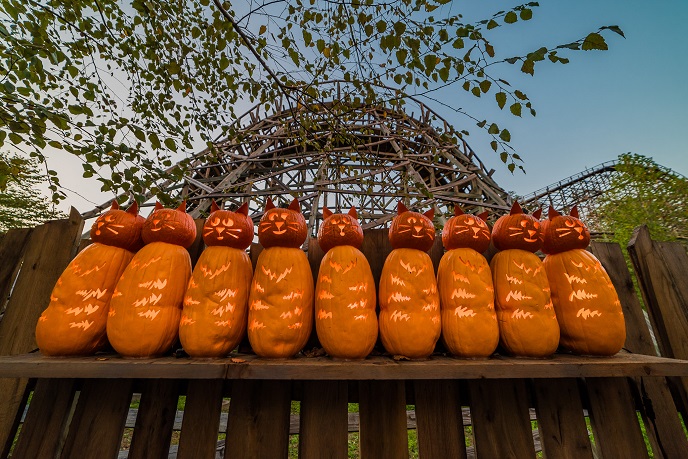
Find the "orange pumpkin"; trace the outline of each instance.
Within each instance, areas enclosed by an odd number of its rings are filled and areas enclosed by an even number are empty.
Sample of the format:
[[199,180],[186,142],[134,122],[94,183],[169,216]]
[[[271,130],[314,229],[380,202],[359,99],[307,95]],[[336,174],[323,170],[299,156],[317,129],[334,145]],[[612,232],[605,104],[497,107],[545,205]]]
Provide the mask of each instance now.
[[501,251],[494,256],[490,264],[492,272],[495,291],[495,304],[500,332],[500,343],[507,352],[516,356],[540,358],[546,357],[554,353],[558,347],[560,332],[550,295],[550,290],[546,274],[541,261],[533,252],[541,246],[540,225],[537,220],[539,211],[532,216],[524,214],[519,205],[515,202],[510,214],[500,217],[493,228],[492,236],[496,247],[498,239]]
[[442,235],[443,244],[447,250],[441,260],[438,268],[437,281],[440,298],[442,333],[442,340],[449,352],[458,357],[471,358],[484,358],[490,356],[495,351],[499,341],[499,330],[494,305],[494,291],[491,272],[488,263],[480,252],[486,250],[490,241],[490,233],[484,220],[488,213],[477,216],[467,215],[456,205],[455,214],[445,225]]
[[545,257],[544,263],[551,290],[552,300],[561,330],[561,345],[572,352],[587,355],[614,355],[624,346],[626,334],[625,323],[621,305],[615,289],[608,275],[595,256],[580,247],[585,240],[589,240],[589,232],[583,223],[578,219],[576,210],[572,210],[571,216],[563,216],[550,207],[544,245],[551,253]]
[[97,219],[91,230],[91,237],[94,242],[78,254],[70,263],[58,280],[52,292],[49,305],[39,318],[36,328],[36,340],[41,353],[48,355],[88,355],[102,349],[107,342],[106,325],[110,302],[117,282],[134,255],[132,250],[141,245],[141,229],[144,219],[138,215],[138,206],[135,201],[127,211],[120,210],[117,202],[113,201],[112,207]]
[[363,235],[354,207],[346,214],[333,214],[326,207],[323,212],[325,219],[319,228],[318,241],[322,248],[329,247],[321,262],[315,292],[315,321],[318,338],[325,351],[332,357],[344,359],[363,359],[372,351],[378,336],[378,323],[376,313],[376,298],[375,283],[368,261],[358,247],[362,243]]
[[306,254],[299,248],[306,238],[306,225],[298,204],[298,200],[294,199],[288,209],[276,208],[269,199],[267,209],[260,221],[258,233],[259,241],[266,248],[259,254],[249,296],[248,331],[249,342],[257,355],[267,358],[291,358],[303,349],[310,335],[313,323],[313,277]]
[[190,257],[185,247],[189,246],[195,237],[196,232],[193,220],[185,211],[185,201],[176,209],[164,209],[158,202],[155,209],[146,220],[142,233],[146,246],[138,252],[122,275],[113,294],[107,325],[108,339],[115,350],[126,357],[142,357],[159,356],[168,352],[177,339],[184,294],[191,275],[191,264]]
[[433,351],[441,331],[438,290],[432,262],[426,251],[433,245],[435,234],[431,219],[433,211],[422,214],[408,211],[403,204],[399,202],[398,213],[390,228],[390,239],[394,248],[385,261],[380,279],[379,292],[380,316],[379,315],[380,337],[384,347],[390,354],[404,356],[411,359],[426,359]]
[[236,212],[222,210],[213,201],[210,214],[206,220],[203,230],[203,239],[207,247],[200,256],[188,285],[179,326],[179,338],[184,349],[191,357],[223,357],[238,345],[245,334],[248,310],[248,297],[253,272],[251,262],[245,250],[253,240],[253,224],[248,215],[248,203],[244,203]]

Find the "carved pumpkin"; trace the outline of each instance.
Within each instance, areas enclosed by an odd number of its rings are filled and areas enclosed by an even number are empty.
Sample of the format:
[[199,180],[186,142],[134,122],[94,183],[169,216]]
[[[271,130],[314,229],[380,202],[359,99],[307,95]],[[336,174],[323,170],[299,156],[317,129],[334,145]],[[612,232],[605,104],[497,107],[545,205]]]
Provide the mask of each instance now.
[[[391,354],[404,356],[411,359],[422,359],[428,357],[433,351],[441,331],[438,290],[431,259],[425,251],[432,247],[435,235],[430,219],[432,211],[422,214],[408,211],[403,204],[399,202],[398,213],[390,227],[390,239],[394,248],[385,261],[380,279],[379,292],[380,315],[379,320],[381,340],[385,349]],[[425,249],[411,248],[403,246],[422,247]]]
[[238,345],[245,333],[248,311],[248,298],[253,272],[251,262],[245,250],[251,244],[253,237],[253,224],[248,215],[248,203],[244,203],[236,212],[222,210],[213,201],[210,214],[206,220],[203,230],[203,239],[207,247],[201,255],[195,267],[185,295],[183,309],[179,327],[179,338],[184,349],[191,357],[223,357]]
[[299,248],[306,239],[306,224],[298,204],[298,200],[294,199],[288,209],[276,208],[269,199],[267,209],[260,222],[258,232],[259,242],[266,248],[259,254],[249,296],[248,331],[249,342],[257,355],[267,358],[289,358],[297,354],[305,345],[312,331],[313,317],[313,277],[306,254]]
[[577,211],[572,210],[571,216],[563,216],[550,207],[547,225],[546,223],[545,245],[552,253],[546,256],[544,263],[551,290],[552,300],[561,330],[561,346],[575,353],[587,355],[614,355],[624,346],[626,334],[625,323],[621,305],[615,289],[609,277],[597,258],[582,247],[583,241],[589,241],[589,233],[577,216]]
[[437,281],[440,298],[442,335],[442,340],[449,352],[458,357],[471,358],[484,358],[490,356],[495,351],[499,341],[499,329],[494,304],[494,291],[491,272],[488,263],[481,253],[488,248],[490,240],[490,233],[484,220],[487,215],[487,211],[479,216],[465,215],[457,205],[455,215],[446,223],[442,233],[442,241],[447,252],[443,255],[438,268]]
[[193,242],[196,233],[194,220],[185,212],[185,201],[176,209],[164,209],[158,202],[155,209],[146,220],[142,233],[147,244],[136,255],[122,275],[113,294],[107,325],[107,333],[110,343],[117,352],[127,357],[141,357],[160,356],[169,351],[177,339],[184,294],[191,275],[191,263],[189,254],[185,248]]
[[134,255],[131,250],[141,245],[140,236],[144,219],[138,215],[138,206],[135,201],[127,211],[120,210],[117,202],[113,201],[112,207],[95,221],[91,230],[91,236],[94,242],[78,254],[70,263],[58,280],[51,294],[49,305],[39,318],[36,328],[36,340],[41,353],[48,355],[89,355],[101,350],[107,342],[106,327],[110,301],[119,278]]
[[315,317],[316,329],[319,340],[326,352],[332,357],[344,359],[363,359],[372,351],[378,336],[378,323],[376,313],[376,298],[375,283],[368,261],[358,248],[362,242],[363,234],[354,207],[346,214],[333,214],[326,207],[323,211],[325,218],[319,229],[318,241],[324,251],[327,246],[327,252],[321,262],[315,292]]
[[559,341],[560,332],[550,295],[550,290],[546,274],[541,261],[533,252],[541,246],[540,225],[535,218],[539,218],[539,211],[531,216],[524,214],[516,202],[509,215],[501,217],[494,226],[492,234],[496,247],[498,239],[501,251],[494,256],[490,264],[492,272],[495,291],[495,302],[500,332],[500,343],[507,352],[516,356],[540,358],[547,357],[556,351]]

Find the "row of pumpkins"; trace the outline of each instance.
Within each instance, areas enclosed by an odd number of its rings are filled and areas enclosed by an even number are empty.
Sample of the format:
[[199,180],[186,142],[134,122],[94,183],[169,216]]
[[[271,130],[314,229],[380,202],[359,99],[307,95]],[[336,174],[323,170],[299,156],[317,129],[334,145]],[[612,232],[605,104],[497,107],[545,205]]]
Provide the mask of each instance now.
[[[611,281],[597,259],[585,250],[591,236],[574,208],[568,217],[550,208],[548,219],[541,221],[539,213],[525,214],[517,203],[489,229],[482,216],[466,215],[458,208],[441,231],[445,250],[436,277],[428,252],[434,241],[433,210],[424,214],[409,211],[401,202],[388,234],[393,249],[384,264],[377,293],[368,261],[359,249],[364,236],[354,208],[346,214],[334,214],[325,208],[317,240],[325,253],[315,286],[307,257],[300,248],[307,235],[307,226],[296,199],[286,208],[277,208],[270,199],[257,229],[262,247],[254,273],[246,250],[253,240],[254,228],[245,203],[235,212],[220,209],[215,202],[202,230],[205,249],[192,272],[188,248],[196,238],[196,226],[183,205],[173,210],[158,204],[146,220],[139,216],[136,202],[125,212],[116,204],[96,220],[91,230],[92,243],[69,264],[52,291],[50,304],[38,320],[35,338],[44,355],[89,355],[101,350],[108,343],[124,357],[159,356],[169,352],[178,339],[191,357],[224,357],[235,348],[246,334],[255,353],[266,358],[290,358],[303,349],[315,324],[319,341],[330,357],[361,360],[370,354],[379,336],[387,353],[419,360],[431,355],[440,336],[451,355],[468,358],[483,358],[492,355],[499,344],[510,355],[539,358],[551,355],[559,346],[582,355],[614,355],[625,342],[625,326],[621,306]],[[489,265],[483,255],[491,240],[499,251]],[[541,249],[547,255],[543,262],[533,253]]]

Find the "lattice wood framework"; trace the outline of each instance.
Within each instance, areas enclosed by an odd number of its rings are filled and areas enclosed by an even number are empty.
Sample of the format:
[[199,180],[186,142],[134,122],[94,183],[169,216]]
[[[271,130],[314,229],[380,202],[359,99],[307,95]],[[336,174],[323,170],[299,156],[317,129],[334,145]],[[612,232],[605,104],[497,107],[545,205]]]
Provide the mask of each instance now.
[[324,204],[334,211],[345,211],[355,205],[364,228],[384,226],[395,214],[397,202],[401,198],[412,208],[428,210],[433,205],[439,215],[447,215],[455,202],[467,211],[490,210],[498,214],[508,209],[506,192],[501,189],[467,143],[452,133],[448,124],[431,110],[421,105],[419,118],[388,108],[360,106],[353,108],[334,103],[282,111],[260,119],[257,111],[249,114],[250,122],[238,132],[236,139],[217,142],[215,151],[207,150],[197,154],[192,163],[192,173],[186,177],[181,193],[186,197],[190,212],[197,217],[208,209],[211,199],[224,202],[226,207],[234,207],[245,201],[250,202],[250,213],[256,221],[261,216],[268,196],[283,206],[295,197],[299,200],[310,229],[317,229]]

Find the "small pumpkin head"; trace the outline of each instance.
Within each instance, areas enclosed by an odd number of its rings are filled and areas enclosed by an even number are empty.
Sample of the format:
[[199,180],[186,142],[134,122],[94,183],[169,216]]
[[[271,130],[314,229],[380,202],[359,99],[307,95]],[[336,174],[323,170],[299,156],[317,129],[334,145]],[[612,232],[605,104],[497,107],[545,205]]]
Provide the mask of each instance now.
[[334,214],[324,206],[323,211],[324,220],[321,225],[318,232],[318,242],[324,253],[336,246],[341,246],[348,245],[359,249],[363,241],[363,231],[357,217],[356,209],[352,206],[347,214]]
[[305,241],[307,234],[307,226],[299,205],[298,199],[295,198],[286,209],[276,207],[270,198],[268,198],[265,212],[259,223],[258,235],[260,244],[265,248],[278,246],[282,247],[299,248]]
[[539,221],[541,213],[541,208],[531,215],[526,215],[517,201],[512,206],[510,213],[499,218],[495,224],[492,231],[492,240],[495,246],[498,250],[519,249],[535,253],[542,246],[542,240],[541,225]]
[[97,218],[90,231],[90,237],[92,241],[125,249],[134,252],[144,246],[141,236],[142,227],[145,220],[142,216],[138,215],[138,204],[135,200],[126,211],[121,210],[116,200],[114,200],[111,209],[107,211]]
[[181,246],[187,248],[193,243],[196,237],[196,226],[192,217],[186,213],[186,201],[183,201],[177,209],[170,209],[164,208],[160,202],[156,202],[155,209],[147,218],[143,226],[142,236],[145,243],[148,244],[152,242],[165,242]]
[[427,252],[432,247],[435,237],[435,229],[432,222],[434,215],[434,209],[431,209],[423,214],[410,211],[402,202],[398,202],[397,215],[393,220],[389,230],[389,239],[393,249],[404,248],[413,248]]
[[590,233],[587,227],[579,218],[579,214],[576,205],[572,208],[569,216],[560,215],[551,205],[548,212],[548,219],[542,222],[543,242],[542,251],[547,254],[552,254],[574,249],[585,249],[589,245],[590,239]]
[[224,246],[244,250],[250,245],[253,239],[254,230],[254,226],[252,221],[248,215],[248,203],[244,203],[235,212],[221,209],[214,200],[211,206],[211,212],[205,222],[203,229],[203,240],[207,246]]
[[455,206],[454,211],[455,215],[446,222],[442,232],[442,241],[446,250],[450,250],[458,248],[471,248],[480,253],[485,252],[489,246],[491,237],[490,230],[485,221],[488,215],[487,211],[476,216],[465,214],[459,206]]

